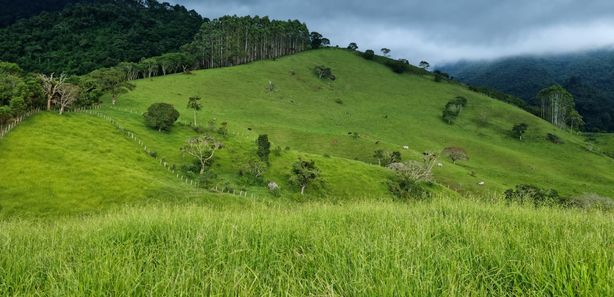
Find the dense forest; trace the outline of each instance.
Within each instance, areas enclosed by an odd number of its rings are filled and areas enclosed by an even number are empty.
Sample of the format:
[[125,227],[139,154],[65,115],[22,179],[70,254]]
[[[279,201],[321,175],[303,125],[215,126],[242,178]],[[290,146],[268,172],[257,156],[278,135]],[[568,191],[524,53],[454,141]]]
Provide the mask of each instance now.
[[151,0],[146,1],[128,0],[117,0],[113,1],[100,1],[71,4],[60,12],[44,12],[34,17],[22,20],[0,30],[0,60],[19,64],[24,70],[45,73],[85,74],[101,67],[110,67],[124,61],[138,61],[144,57],[150,57],[177,50],[183,45],[191,41],[203,22],[203,18],[196,12],[179,5],[172,5]]
[[472,85],[487,87],[522,98],[531,106],[539,106],[539,100],[537,96],[539,91],[554,84],[559,84],[573,95],[577,110],[583,117],[586,124],[586,129],[590,131],[614,131],[614,84],[610,83],[614,80],[614,50],[600,50],[568,55],[533,57],[515,57],[489,62],[464,62],[440,67],[445,71],[453,75],[459,80]]
[[310,40],[310,33],[306,25],[297,20],[291,21],[283,21],[271,20],[267,17],[246,17],[226,16],[203,24],[202,28],[196,35],[192,43],[185,46],[184,50],[199,58],[199,65],[204,68],[236,65],[262,59],[274,58],[302,51],[308,47]]
[[2,27],[10,25],[21,19],[28,18],[39,14],[44,11],[51,12],[57,11],[62,9],[68,4],[80,2],[92,1],[94,0],[47,0],[43,1],[37,0],[22,0],[18,1],[4,0],[0,0],[0,6],[2,9],[0,12],[0,27]]

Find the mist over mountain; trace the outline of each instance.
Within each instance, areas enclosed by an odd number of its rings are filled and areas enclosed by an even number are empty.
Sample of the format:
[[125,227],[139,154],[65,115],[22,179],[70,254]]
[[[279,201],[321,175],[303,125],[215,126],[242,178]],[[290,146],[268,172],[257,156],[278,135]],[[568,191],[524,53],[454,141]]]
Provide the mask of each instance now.
[[449,73],[461,81],[471,85],[487,87],[519,97],[531,104],[536,104],[536,95],[540,90],[553,84],[560,84],[574,96],[577,108],[583,117],[587,125],[587,129],[593,131],[614,131],[614,66],[614,49],[601,49],[576,53],[544,56],[521,56],[505,58],[491,61],[466,61],[440,66],[441,70]]

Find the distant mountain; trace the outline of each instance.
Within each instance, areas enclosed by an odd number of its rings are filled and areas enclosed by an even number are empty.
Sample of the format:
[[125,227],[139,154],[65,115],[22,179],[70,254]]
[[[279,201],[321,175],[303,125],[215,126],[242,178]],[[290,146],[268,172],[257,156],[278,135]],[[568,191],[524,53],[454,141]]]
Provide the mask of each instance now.
[[88,1],[86,0],[47,0],[43,1],[39,0],[22,0],[18,1],[10,0],[0,0],[0,6],[2,9],[0,12],[0,27],[4,27],[15,23],[17,20],[30,17],[35,16],[45,11],[48,12],[54,12],[63,9],[68,4]]
[[440,67],[441,70],[449,73],[461,81],[473,85],[491,88],[520,97],[531,104],[536,104],[535,97],[539,90],[555,83],[560,84],[574,95],[578,111],[583,115],[587,125],[587,129],[594,131],[614,131],[614,50],[598,50],[580,53],[550,56],[533,56],[515,57],[486,62],[470,62],[466,61]]
[[203,19],[199,14],[180,5],[172,5],[151,0],[144,1],[136,0],[123,0],[101,1],[97,0],[71,4],[60,11],[42,13],[0,29],[0,60],[19,64],[24,70],[48,73],[53,72],[64,72],[70,74],[83,74],[99,68],[113,66],[122,61],[133,62],[145,57],[150,57],[178,50],[183,45],[193,40],[193,36],[201,27]]

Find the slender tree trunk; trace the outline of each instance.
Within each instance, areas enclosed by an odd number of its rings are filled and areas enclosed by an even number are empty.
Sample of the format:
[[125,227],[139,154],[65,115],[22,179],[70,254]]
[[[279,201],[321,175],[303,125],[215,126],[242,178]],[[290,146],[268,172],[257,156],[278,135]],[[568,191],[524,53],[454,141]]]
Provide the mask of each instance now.
[[306,185],[302,185],[301,188],[301,195],[304,195],[304,191],[306,187]]
[[52,100],[53,96],[52,95],[48,95],[47,98],[47,111],[50,111],[51,109]]
[[197,121],[196,114],[196,110],[194,110],[194,127],[197,127]]

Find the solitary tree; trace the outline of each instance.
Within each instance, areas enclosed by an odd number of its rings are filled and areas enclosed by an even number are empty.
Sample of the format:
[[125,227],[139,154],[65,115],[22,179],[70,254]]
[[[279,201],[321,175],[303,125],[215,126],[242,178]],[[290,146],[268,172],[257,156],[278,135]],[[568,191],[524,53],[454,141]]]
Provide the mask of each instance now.
[[55,96],[53,100],[54,104],[59,105],[60,109],[59,110],[59,114],[62,115],[66,108],[69,107],[78,99],[80,90],[78,86],[73,84],[64,83],[57,88],[57,96]]
[[325,41],[322,35],[323,34],[321,34],[317,32],[311,32],[310,35],[310,40],[312,49],[317,49],[324,45]]
[[468,102],[466,98],[459,96],[454,99],[450,100],[446,105],[442,113],[442,118],[445,122],[449,124],[453,124],[456,119],[460,114],[462,110],[467,104]]
[[293,164],[291,172],[290,183],[299,186],[301,190],[301,195],[303,195],[306,188],[310,185],[317,181],[320,175],[320,171],[316,166],[314,160],[306,161],[299,159],[300,160]]
[[257,154],[260,160],[264,162],[269,162],[270,151],[271,143],[269,142],[268,135],[264,134],[263,135],[259,135],[257,142],[258,149]]
[[385,157],[385,153],[384,150],[380,149],[375,151],[374,152],[373,157],[378,161],[378,165],[381,166],[382,166],[382,161]]
[[355,42],[351,42],[348,46],[348,50],[349,49],[353,51],[357,50],[358,48],[357,44]]
[[51,106],[58,92],[58,89],[66,82],[67,76],[63,74],[56,76],[52,72],[52,74],[48,76],[40,73],[39,77],[44,92],[47,98],[47,111],[51,110]]
[[390,49],[386,48],[382,48],[381,51],[384,56],[388,56],[391,51]]
[[427,70],[428,70],[429,67],[430,69],[430,63],[429,63],[426,61],[422,61],[419,63],[419,67],[424,69]]
[[144,115],[145,121],[147,126],[151,128],[156,129],[159,131],[168,131],[176,121],[179,117],[179,113],[172,105],[165,103],[155,103],[150,106],[147,111]]
[[373,50],[369,49],[367,50],[363,53],[363,57],[368,60],[373,60],[375,56],[375,52]]
[[189,109],[193,109],[194,117],[194,127],[197,127],[197,112],[201,110],[202,109],[202,105],[200,102],[201,98],[197,96],[193,96],[188,99],[188,104],[187,106]]
[[211,160],[212,160],[217,150],[221,149],[223,146],[223,144],[217,141],[212,137],[207,135],[202,135],[189,139],[180,149],[182,152],[198,159],[201,165],[200,176],[204,174],[207,164]]
[[447,147],[449,148],[445,148],[442,152],[442,155],[447,156],[455,165],[457,161],[459,161],[470,160],[468,155],[464,149],[459,147]]
[[514,125],[512,129],[512,134],[516,137],[520,139],[518,140],[522,140],[523,134],[525,134],[526,130],[528,129],[528,125],[524,123],[520,123],[515,125]]

